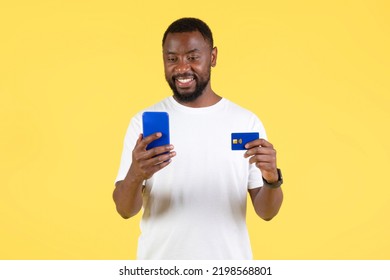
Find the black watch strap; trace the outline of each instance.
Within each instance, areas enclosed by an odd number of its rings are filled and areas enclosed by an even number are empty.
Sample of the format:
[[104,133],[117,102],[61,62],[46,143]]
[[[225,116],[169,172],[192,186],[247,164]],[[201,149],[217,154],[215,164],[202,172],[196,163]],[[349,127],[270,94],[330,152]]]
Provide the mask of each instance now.
[[265,180],[263,176],[263,180],[264,186],[268,186],[267,187],[275,189],[280,187],[283,183],[283,177],[280,169],[278,167],[277,171],[278,175],[278,181],[274,182],[275,183],[270,183]]

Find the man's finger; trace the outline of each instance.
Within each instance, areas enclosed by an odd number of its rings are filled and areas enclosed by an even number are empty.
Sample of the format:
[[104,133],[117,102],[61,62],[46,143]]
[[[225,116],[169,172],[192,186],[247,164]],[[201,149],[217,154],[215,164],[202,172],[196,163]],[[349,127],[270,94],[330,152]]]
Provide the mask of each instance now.
[[275,162],[275,157],[271,155],[255,155],[250,158],[249,161],[250,164],[259,162],[263,163],[274,164]]
[[174,146],[172,144],[168,144],[170,145],[161,146],[153,148],[147,151],[146,154],[148,158],[151,158],[161,154],[164,154],[174,149]]
[[147,145],[148,145],[155,140],[159,139],[162,135],[162,133],[158,132],[156,133],[154,133],[146,137],[143,137],[139,143],[137,142],[137,143],[141,149],[146,149]]
[[171,160],[172,157],[176,156],[176,152],[173,151],[165,154],[161,154],[151,159],[150,161],[153,165],[157,165],[167,161]]
[[256,146],[246,151],[244,155],[245,158],[250,157],[250,156],[258,154],[259,155],[272,155],[276,154],[276,152],[273,148],[261,146]]
[[142,170],[145,170],[145,174],[146,172],[148,178],[154,174],[154,173],[168,165],[172,160],[172,158],[177,155],[176,154],[175,152],[170,152],[170,153],[158,156],[158,157],[151,158],[143,161],[140,166]]
[[142,140],[143,136],[142,132],[141,135],[140,133],[136,142],[136,145],[140,145],[139,144]]
[[273,147],[273,145],[269,142],[266,140],[262,138],[258,138],[260,139],[257,139],[246,144],[245,147],[247,149],[251,149],[251,148],[256,146],[269,147]]

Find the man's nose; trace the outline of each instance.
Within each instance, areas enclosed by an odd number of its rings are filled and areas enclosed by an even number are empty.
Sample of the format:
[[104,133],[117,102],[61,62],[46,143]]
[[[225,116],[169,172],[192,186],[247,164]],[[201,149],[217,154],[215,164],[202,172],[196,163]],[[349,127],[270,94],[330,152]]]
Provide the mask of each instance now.
[[176,74],[182,74],[188,72],[190,69],[190,67],[189,63],[184,60],[179,60],[174,70]]

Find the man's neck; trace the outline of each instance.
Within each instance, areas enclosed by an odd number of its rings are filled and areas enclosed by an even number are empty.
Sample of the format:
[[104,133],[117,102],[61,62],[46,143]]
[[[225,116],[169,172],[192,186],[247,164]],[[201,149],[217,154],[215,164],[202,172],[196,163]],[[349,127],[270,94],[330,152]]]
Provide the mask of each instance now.
[[183,102],[179,100],[178,100],[173,96],[177,102],[184,106],[195,108],[197,108],[208,107],[214,105],[219,102],[222,98],[222,97],[218,95],[213,91],[210,88],[209,90],[205,90],[198,98],[193,101],[187,102]]

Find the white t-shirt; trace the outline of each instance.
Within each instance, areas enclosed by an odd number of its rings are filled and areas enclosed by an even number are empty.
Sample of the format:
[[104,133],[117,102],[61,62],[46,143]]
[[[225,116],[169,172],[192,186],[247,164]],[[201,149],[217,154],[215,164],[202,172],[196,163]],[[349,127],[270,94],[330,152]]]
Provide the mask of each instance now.
[[[141,234],[138,244],[137,259],[253,259],[246,224],[247,189],[263,186],[261,172],[243,156],[244,151],[231,151],[231,132],[259,132],[261,138],[267,138],[263,125],[254,114],[223,98],[213,106],[201,108],[193,108],[184,106],[175,101],[174,97],[169,97],[144,111],[161,111],[168,112],[170,120],[170,139],[177,154],[167,167],[154,174],[152,178],[145,181]],[[131,164],[132,152],[139,134],[142,133],[142,111],[131,120],[126,136],[117,181],[124,179]]]

